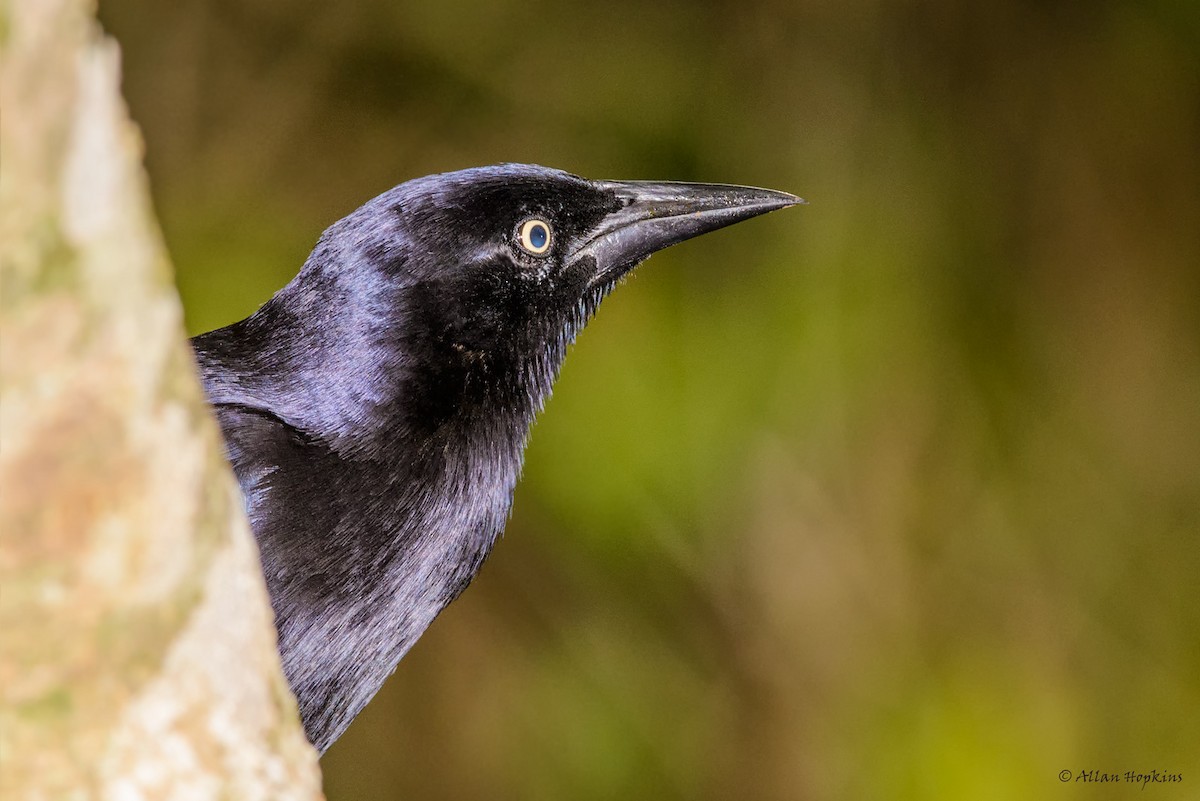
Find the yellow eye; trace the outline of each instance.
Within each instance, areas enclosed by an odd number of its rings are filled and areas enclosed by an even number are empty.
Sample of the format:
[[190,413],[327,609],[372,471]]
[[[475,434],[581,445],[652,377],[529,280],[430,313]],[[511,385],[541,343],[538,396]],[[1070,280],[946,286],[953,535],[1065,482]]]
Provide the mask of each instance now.
[[518,241],[521,247],[530,253],[536,255],[543,255],[548,252],[551,244],[551,230],[548,223],[538,218],[526,220],[519,228]]

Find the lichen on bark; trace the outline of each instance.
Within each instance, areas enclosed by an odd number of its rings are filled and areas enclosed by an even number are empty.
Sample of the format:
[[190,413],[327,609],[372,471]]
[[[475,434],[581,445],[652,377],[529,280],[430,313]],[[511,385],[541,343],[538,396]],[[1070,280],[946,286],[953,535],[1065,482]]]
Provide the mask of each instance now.
[[119,52],[95,24],[92,4],[79,0],[5,0],[0,7],[0,240],[0,591],[0,798],[318,798],[320,794],[315,754],[305,740],[278,663],[266,593],[239,497],[198,385],[166,256],[141,166],[141,143],[119,94]]

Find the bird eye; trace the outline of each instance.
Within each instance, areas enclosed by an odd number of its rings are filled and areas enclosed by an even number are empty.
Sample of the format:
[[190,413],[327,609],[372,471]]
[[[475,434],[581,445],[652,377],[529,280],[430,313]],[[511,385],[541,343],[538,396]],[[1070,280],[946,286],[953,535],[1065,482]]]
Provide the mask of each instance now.
[[525,221],[519,228],[518,241],[521,247],[530,253],[536,255],[543,255],[549,250],[551,242],[551,231],[548,223],[540,219],[535,218]]

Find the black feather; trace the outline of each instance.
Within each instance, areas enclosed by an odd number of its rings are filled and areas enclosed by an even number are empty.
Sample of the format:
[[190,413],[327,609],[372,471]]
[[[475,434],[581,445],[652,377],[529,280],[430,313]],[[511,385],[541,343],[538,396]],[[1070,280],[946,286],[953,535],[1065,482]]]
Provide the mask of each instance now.
[[[282,660],[310,740],[322,752],[341,734],[436,615],[464,589],[484,562],[507,518],[531,423],[548,396],[569,344],[617,280],[652,251],[701,232],[795,202],[791,196],[735,187],[595,182],[539,166],[503,165],[417,179],[382,194],[326,230],[296,278],[249,318],[193,340],[206,393],[214,406],[260,550],[277,626]],[[513,239],[520,222],[531,217],[544,218],[553,229],[552,249],[542,257],[526,252]]]

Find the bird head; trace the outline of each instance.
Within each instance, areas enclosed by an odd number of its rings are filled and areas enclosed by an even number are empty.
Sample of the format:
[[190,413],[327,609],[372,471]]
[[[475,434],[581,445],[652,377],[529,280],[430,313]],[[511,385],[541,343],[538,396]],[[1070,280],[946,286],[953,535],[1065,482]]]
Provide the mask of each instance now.
[[354,408],[394,406],[415,427],[436,428],[452,418],[519,423],[524,430],[546,398],[569,344],[612,288],[650,254],[691,237],[802,201],[789,193],[739,186],[672,182],[596,181],[536,165],[506,164],[434,175],[406,182],[370,201],[326,231],[298,277],[255,317],[268,317],[266,329],[291,329],[290,362],[312,372],[311,382],[328,382],[319,394],[323,422],[361,420]]

